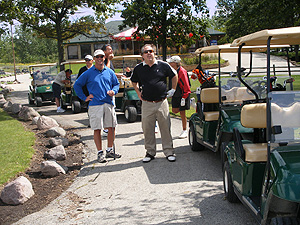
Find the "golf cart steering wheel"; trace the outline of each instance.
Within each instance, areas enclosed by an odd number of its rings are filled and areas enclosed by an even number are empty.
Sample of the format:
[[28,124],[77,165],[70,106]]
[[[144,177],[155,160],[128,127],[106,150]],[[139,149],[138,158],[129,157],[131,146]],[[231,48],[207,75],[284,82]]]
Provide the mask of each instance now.
[[[267,82],[265,81],[255,81],[252,83],[248,85],[259,95],[257,96],[261,96],[261,95],[266,89]],[[247,93],[250,94],[254,94],[248,89],[247,88]]]

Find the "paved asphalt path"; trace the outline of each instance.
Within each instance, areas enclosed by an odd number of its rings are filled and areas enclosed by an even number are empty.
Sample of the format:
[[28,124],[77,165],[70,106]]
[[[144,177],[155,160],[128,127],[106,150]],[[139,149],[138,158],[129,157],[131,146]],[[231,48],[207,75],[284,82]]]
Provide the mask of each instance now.
[[[141,161],[145,154],[143,143],[143,136],[140,120],[134,123],[127,123],[122,113],[117,114],[119,123],[115,142],[118,153],[122,154],[122,158],[117,160],[111,160],[104,164],[96,162],[96,149],[93,142],[93,132],[87,126],[88,122],[87,113],[72,114],[71,109],[62,114],[56,114],[56,106],[49,104],[35,109],[43,115],[51,116],[64,126],[77,128],[86,146],[86,153],[85,164],[73,184],[60,196],[43,209],[20,220],[15,224],[158,224],[257,224],[252,216],[241,203],[233,204],[224,199],[221,165],[219,154],[206,150],[199,152],[191,152],[187,139],[178,139],[181,129],[181,120],[172,117],[172,134],[177,157],[177,161],[173,163],[167,161],[162,152],[160,133],[157,134],[157,147],[158,151],[156,159],[144,165]],[[21,84],[10,85],[16,91],[9,93],[9,99],[15,103],[28,104],[27,95],[29,83],[29,74],[16,76]],[[104,146],[106,146],[106,138],[104,138]],[[11,76],[8,80],[14,80]],[[229,71],[234,70],[228,67]]]

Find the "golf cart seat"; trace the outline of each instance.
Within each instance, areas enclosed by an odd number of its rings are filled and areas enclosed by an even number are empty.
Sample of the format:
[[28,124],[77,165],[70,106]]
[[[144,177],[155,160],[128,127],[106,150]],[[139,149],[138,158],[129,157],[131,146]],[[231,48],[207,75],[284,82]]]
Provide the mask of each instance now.
[[202,103],[204,104],[203,110],[203,114],[205,121],[214,121],[218,120],[219,116],[219,111],[215,111],[215,109],[207,109],[206,105],[211,104],[218,104],[219,102],[219,88],[217,87],[214,87],[210,88],[205,88],[201,90],[200,98]]
[[125,78],[121,77],[123,78],[118,78],[118,80],[120,84],[119,88],[119,92],[117,93],[116,97],[122,97],[123,95],[124,89],[127,88],[133,88],[132,82],[131,82],[130,78]]
[[[254,104],[248,104],[243,106],[241,112],[241,123],[244,127],[251,128],[266,128],[266,103],[256,103]],[[244,151],[245,161],[250,162],[266,162],[267,160],[267,143],[246,143],[248,144],[243,144],[239,147],[243,147],[242,151]]]
[[255,97],[252,93],[248,92],[246,87],[234,87],[229,90],[222,89],[221,91],[222,95],[222,102],[225,103],[243,103],[243,101],[247,100],[251,100],[255,99]]

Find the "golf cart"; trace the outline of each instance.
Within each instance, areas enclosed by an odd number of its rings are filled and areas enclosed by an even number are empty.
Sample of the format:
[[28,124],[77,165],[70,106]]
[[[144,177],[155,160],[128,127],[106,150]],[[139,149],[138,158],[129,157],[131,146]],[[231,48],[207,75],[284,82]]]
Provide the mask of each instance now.
[[[237,126],[233,128],[233,140],[224,146],[223,161],[223,178],[225,197],[230,202],[235,202],[239,200],[251,211],[260,224],[300,224],[300,134],[300,92],[292,90],[292,82],[290,86],[286,86],[285,91],[272,90],[271,85],[266,85],[265,90],[265,97],[256,94],[254,100],[248,102],[244,102],[241,106],[240,125],[243,129],[249,129],[248,135],[243,135]],[[241,66],[241,53],[242,49],[248,46],[261,45],[267,45],[267,63],[266,84],[272,84],[270,57],[270,46],[276,44],[280,44],[296,45],[300,44],[300,27],[292,27],[286,28],[260,31],[234,40],[232,46],[239,47],[238,58],[238,78],[242,79]],[[296,72],[300,71],[290,67],[288,58],[288,71],[282,71],[275,76],[288,76],[287,82],[291,82],[291,71]],[[254,94],[259,92],[249,83],[245,86]]]
[[[197,90],[197,103],[196,112],[191,117],[189,121],[189,143],[192,151],[198,151],[203,150],[206,148],[216,152],[220,151],[222,156],[222,152],[228,142],[232,141],[234,128],[238,129],[240,133],[246,136],[252,132],[251,129],[243,127],[240,122],[240,115],[243,104],[248,101],[253,101],[256,97],[265,98],[266,93],[265,91],[266,81],[262,75],[259,75],[257,70],[261,70],[263,68],[256,68],[252,67],[252,52],[259,52],[266,51],[266,46],[256,46],[244,48],[243,52],[247,52],[246,57],[250,56],[249,69],[243,68],[243,78],[239,79],[235,73],[229,72],[226,73],[221,71],[220,53],[229,53],[236,54],[238,51],[238,47],[230,47],[230,44],[202,47],[195,52],[199,54],[199,66],[193,71],[201,85]],[[204,53],[214,53],[218,54],[219,63],[218,76],[214,74],[205,74],[201,68],[201,55]],[[250,89],[247,88],[246,79],[251,85]],[[218,82],[214,81],[217,76]],[[271,46],[274,48],[279,46]]]
[[113,59],[114,66],[115,65],[119,64],[117,63],[122,63],[122,74],[123,74],[128,77],[119,79],[120,84],[120,88],[118,93],[115,97],[116,109],[124,113],[127,122],[135,122],[138,114],[141,114],[141,105],[142,103],[132,85],[129,77],[131,74],[126,73],[126,68],[128,67],[132,70],[140,61],[141,63],[142,57],[139,55],[127,55],[125,56],[115,56]]
[[56,63],[52,63],[50,64],[42,64],[30,65],[29,67],[29,71],[32,78],[31,85],[29,86],[28,101],[30,105],[34,104],[39,107],[43,105],[41,104],[46,101],[50,101],[54,102],[52,87],[53,80],[54,80],[57,74],[57,67]]
[[[71,106],[72,112],[75,113],[79,113],[83,110],[87,110],[87,103],[79,98],[76,93],[73,87],[73,85],[77,78],[77,72],[76,74],[72,74],[70,80],[71,82],[63,87],[61,95],[61,106],[63,109],[67,109],[68,106]],[[85,61],[83,60],[79,61],[73,61],[63,62],[62,65],[69,65],[69,69],[71,69],[71,65],[74,64],[85,64]]]

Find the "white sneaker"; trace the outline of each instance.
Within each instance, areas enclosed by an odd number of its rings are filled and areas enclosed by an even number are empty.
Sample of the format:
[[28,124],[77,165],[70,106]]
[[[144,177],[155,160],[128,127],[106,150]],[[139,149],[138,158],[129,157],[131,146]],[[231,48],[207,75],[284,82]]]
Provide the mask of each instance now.
[[102,133],[102,136],[107,136],[108,134],[108,130],[106,130],[104,129]]
[[187,130],[183,130],[179,136],[180,140],[181,139],[187,138],[188,135]]
[[155,133],[158,133],[158,126],[155,126]]
[[175,162],[176,160],[176,159],[175,155],[171,155],[167,157],[168,161],[171,162]]
[[57,113],[61,113],[65,112],[65,110],[61,108],[59,109],[57,109]]
[[191,98],[190,100],[190,104],[196,111],[196,106],[197,108],[195,98]]

